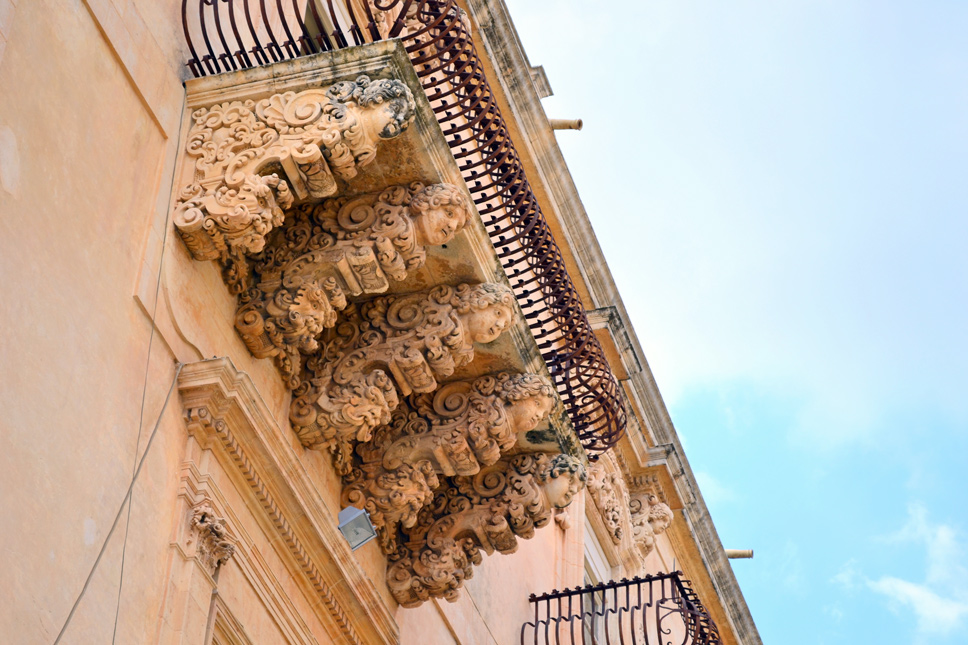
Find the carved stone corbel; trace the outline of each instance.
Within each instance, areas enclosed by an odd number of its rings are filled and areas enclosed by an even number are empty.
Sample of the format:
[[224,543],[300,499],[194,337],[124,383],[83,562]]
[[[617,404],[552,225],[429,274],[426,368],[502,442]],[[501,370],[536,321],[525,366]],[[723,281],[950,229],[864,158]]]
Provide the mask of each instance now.
[[405,607],[414,607],[431,598],[444,598],[454,602],[465,580],[473,576],[473,566],[482,562],[481,553],[513,553],[517,548],[517,538],[531,538],[535,529],[550,523],[555,509],[567,506],[585,484],[585,469],[576,458],[560,454],[553,456],[542,453],[518,454],[494,464],[472,477],[455,477],[437,490],[432,504],[421,511],[414,527],[404,533],[397,551],[391,554],[387,577],[389,587],[396,600]]
[[667,504],[660,502],[657,496],[651,493],[642,493],[632,496],[629,502],[629,508],[631,516],[630,524],[632,528],[632,540],[642,557],[646,557],[654,549],[656,536],[662,533],[670,526],[675,515]]
[[478,285],[440,286],[429,291],[399,296],[380,297],[346,311],[345,321],[324,333],[322,349],[306,361],[303,382],[295,391],[289,418],[303,445],[309,448],[333,447],[338,473],[347,474],[352,443],[369,441],[374,428],[389,422],[401,396],[437,390],[438,380],[452,375],[455,369],[471,361],[474,355],[474,343],[487,343],[496,339],[511,325],[514,299],[509,288],[501,284],[483,283]]
[[375,158],[378,140],[397,137],[414,120],[416,105],[412,94],[405,84],[397,80],[374,80],[362,75],[355,82],[345,81],[323,88],[277,94],[260,101],[231,101],[194,111],[185,152],[194,161],[191,181],[180,190],[173,214],[174,224],[196,260],[222,260],[226,282],[235,294],[250,287],[246,255],[262,252],[267,234],[284,221],[283,209],[289,208],[295,199],[322,198],[335,194],[337,186],[334,175],[348,180]]
[[495,463],[515,445],[518,434],[532,430],[551,412],[555,401],[554,390],[546,380],[534,374],[502,374],[446,384],[434,393],[417,395],[394,411],[390,424],[377,428],[372,439],[356,447],[359,463],[344,479],[343,504],[365,508],[377,530],[382,549],[389,555],[396,549],[398,528],[410,529],[416,524],[418,512],[431,501],[442,476],[470,476]]
[[619,550],[623,559],[631,556],[633,563],[643,564],[638,558],[645,558],[654,548],[656,536],[664,532],[670,525],[674,515],[669,506],[661,501],[654,492],[638,488],[630,492],[629,487],[613,455],[606,454],[590,469],[587,488],[595,507],[612,542]]
[[217,569],[234,555],[236,547],[235,541],[228,533],[225,519],[216,515],[208,501],[200,503],[193,508],[190,522],[191,528],[191,535],[190,542],[195,542],[195,556],[198,560],[207,570],[209,574],[214,574]]
[[407,186],[392,186],[380,192],[305,204],[289,212],[286,225],[273,231],[263,252],[255,259],[253,282],[255,286],[241,294],[235,325],[247,346],[257,358],[273,357],[291,390],[299,386],[301,355],[316,351],[321,331],[335,324],[337,312],[347,306],[347,297],[387,292],[391,281],[399,282],[426,262],[425,246],[446,244],[462,229],[472,214],[465,196],[454,185],[413,183]]

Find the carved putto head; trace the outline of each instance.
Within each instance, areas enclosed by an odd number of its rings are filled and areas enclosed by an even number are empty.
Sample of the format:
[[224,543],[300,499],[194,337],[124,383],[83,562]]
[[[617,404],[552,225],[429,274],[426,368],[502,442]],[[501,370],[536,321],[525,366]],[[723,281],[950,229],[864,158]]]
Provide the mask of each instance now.
[[501,374],[498,378],[498,386],[501,397],[505,403],[505,408],[510,424],[515,432],[525,432],[535,429],[538,425],[552,410],[555,402],[554,389],[542,377],[529,373],[521,374]]
[[543,486],[549,502],[553,508],[563,508],[568,506],[572,500],[584,487],[587,477],[586,471],[582,463],[572,456],[564,454],[558,454],[546,460],[536,474]]
[[514,298],[511,291],[507,286],[496,283],[483,283],[476,285],[460,285],[455,291],[450,304],[454,307],[461,319],[471,342],[484,343],[492,342],[511,326]]
[[415,118],[416,106],[413,96],[408,87],[401,81],[394,79],[380,79],[373,81],[363,74],[354,81],[345,81],[334,84],[326,92],[327,98],[349,105],[354,104],[362,109],[358,116],[366,134],[384,139],[389,139],[397,136],[407,129]]
[[425,187],[414,195],[410,204],[410,209],[418,244],[422,246],[442,245],[448,242],[463,228],[470,217],[470,210],[466,199],[458,187],[448,184],[436,184]]

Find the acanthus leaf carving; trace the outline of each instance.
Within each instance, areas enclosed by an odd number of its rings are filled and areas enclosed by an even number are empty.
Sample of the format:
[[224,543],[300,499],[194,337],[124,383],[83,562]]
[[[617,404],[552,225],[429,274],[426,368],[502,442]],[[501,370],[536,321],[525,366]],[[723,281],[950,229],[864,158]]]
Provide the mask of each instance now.
[[517,538],[531,538],[535,530],[549,523],[556,508],[566,507],[585,484],[585,469],[576,458],[562,454],[526,453],[501,460],[472,477],[452,477],[436,491],[433,503],[421,511],[414,527],[405,532],[401,545],[390,557],[387,579],[392,593],[398,602],[405,607],[414,607],[431,598],[444,598],[454,602],[465,580],[473,576],[473,566],[482,562],[482,553],[513,553],[517,548]]
[[441,478],[449,476],[472,476],[496,462],[515,445],[519,434],[533,430],[550,413],[555,401],[553,387],[544,379],[535,374],[501,374],[445,384],[434,393],[415,395],[393,412],[391,422],[376,429],[371,440],[356,447],[359,464],[344,479],[343,504],[363,507],[369,512],[385,553],[392,553],[397,547],[398,527],[409,529],[415,525],[418,512],[430,502]]
[[368,441],[377,426],[389,423],[401,397],[416,393],[428,393],[437,389],[439,380],[454,374],[455,369],[471,361],[474,355],[474,343],[490,343],[509,328],[513,313],[513,296],[507,285],[483,283],[478,285],[439,286],[429,291],[399,296],[384,296],[346,310],[342,323],[323,334],[321,350],[306,360],[303,380],[295,392],[289,417],[304,446],[310,448],[330,447],[334,450],[338,472],[344,476],[349,470],[349,458],[354,442]]
[[416,105],[409,88],[399,80],[374,80],[362,75],[355,82],[344,81],[327,88],[277,94],[261,101],[233,101],[195,110],[185,152],[193,161],[192,179],[179,193],[173,216],[174,224],[196,260],[221,260],[226,266],[224,276],[234,294],[250,288],[244,257],[262,251],[268,233],[284,221],[283,210],[290,207],[296,199],[321,198],[334,194],[337,186],[333,174],[348,180],[375,158],[378,140],[396,137],[414,120]]

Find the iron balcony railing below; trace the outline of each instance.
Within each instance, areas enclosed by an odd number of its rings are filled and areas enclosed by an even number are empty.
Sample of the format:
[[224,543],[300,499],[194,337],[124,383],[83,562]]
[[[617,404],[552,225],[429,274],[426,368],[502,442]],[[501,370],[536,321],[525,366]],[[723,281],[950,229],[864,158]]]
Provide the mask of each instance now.
[[679,571],[623,580],[530,596],[534,609],[534,618],[523,625],[521,633],[521,645],[613,645],[721,645],[721,640],[715,624]]

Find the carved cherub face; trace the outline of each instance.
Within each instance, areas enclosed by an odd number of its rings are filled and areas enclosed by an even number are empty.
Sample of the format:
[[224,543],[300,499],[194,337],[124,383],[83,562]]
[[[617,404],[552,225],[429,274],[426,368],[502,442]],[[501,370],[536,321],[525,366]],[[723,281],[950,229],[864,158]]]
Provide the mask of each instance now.
[[465,225],[469,216],[469,212],[465,198],[457,187],[449,184],[435,184],[423,188],[414,195],[410,205],[411,212],[417,243],[422,246],[437,245],[444,244],[453,238]]
[[506,404],[506,409],[509,421],[514,431],[520,433],[535,429],[538,425],[551,411],[554,404],[554,398],[543,394],[539,394]]
[[413,220],[417,243],[422,246],[442,245],[448,242],[461,230],[465,222],[465,215],[463,209],[451,205],[430,208],[416,214]]
[[391,139],[402,133],[409,125],[412,115],[405,99],[399,98],[371,106],[363,111],[361,118],[368,132],[382,139]]
[[557,508],[564,508],[568,506],[581,489],[583,487],[583,483],[577,474],[571,473],[565,473],[556,477],[548,479],[543,486],[548,500],[552,507]]
[[488,343],[497,339],[511,325],[512,313],[510,307],[503,304],[496,303],[478,310],[474,310],[461,315],[466,332],[472,342],[483,343]]

